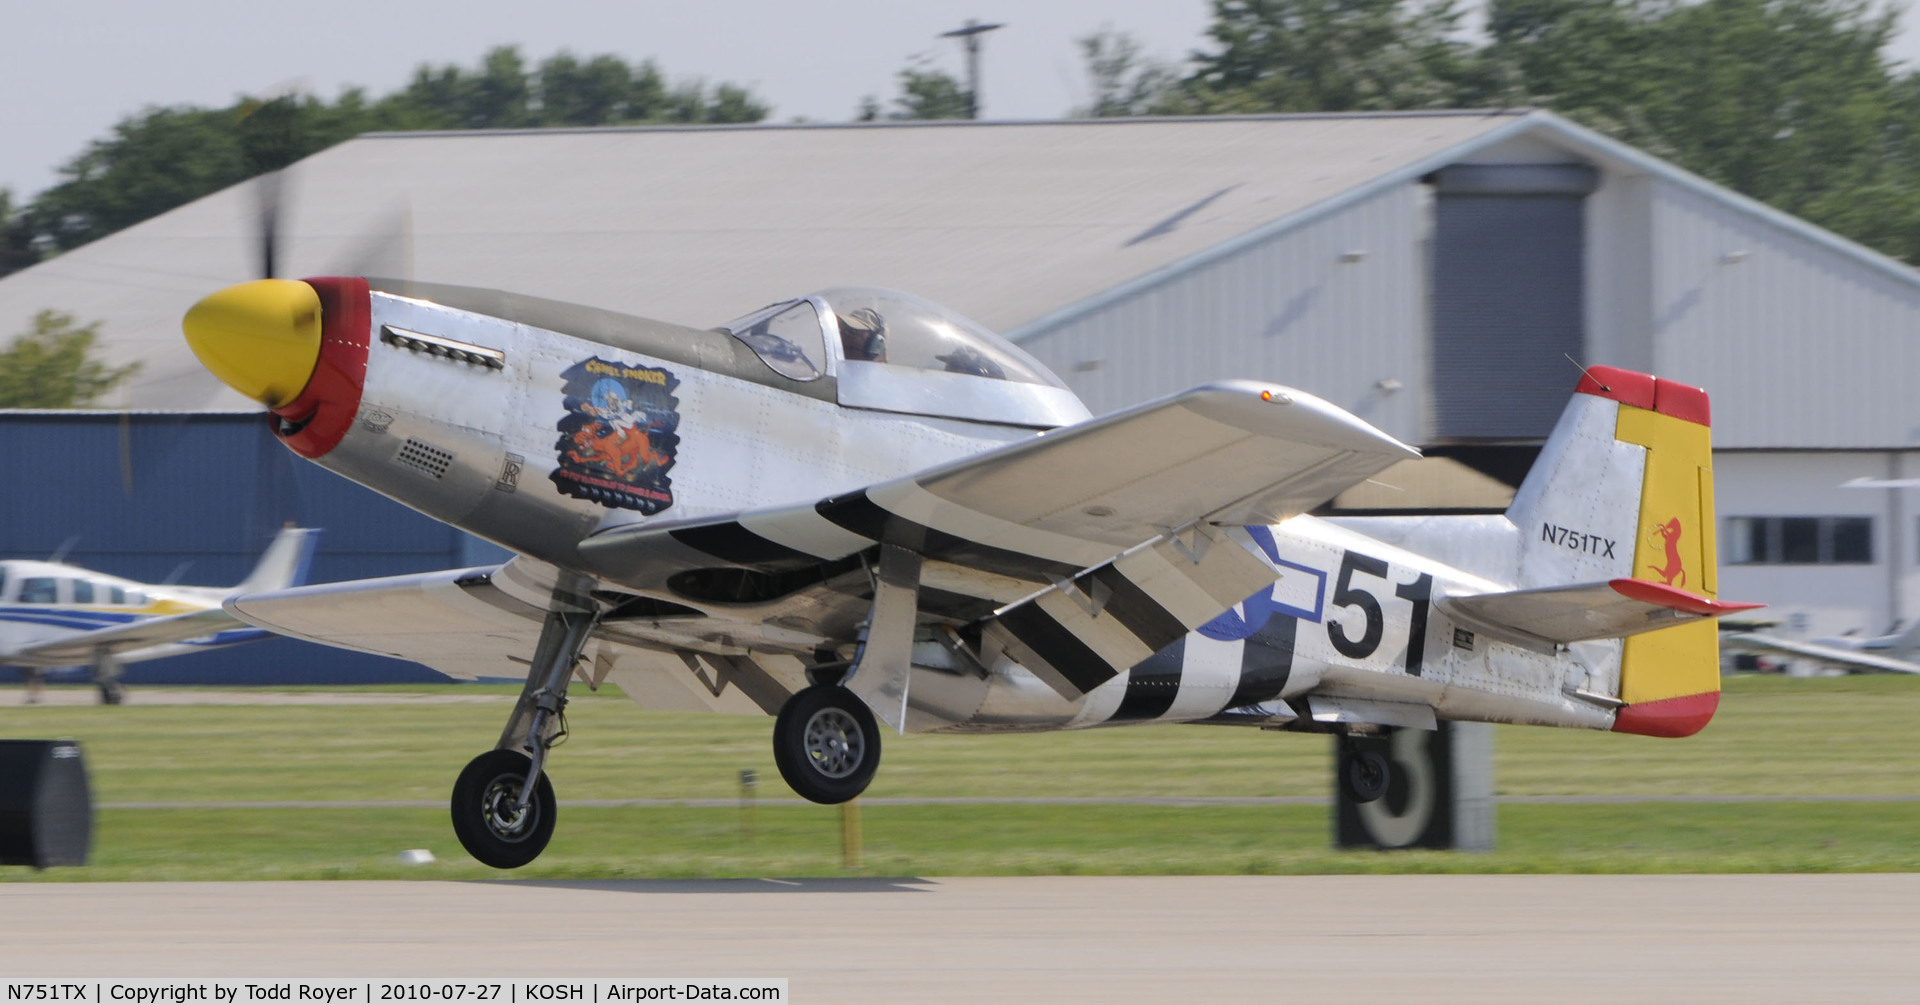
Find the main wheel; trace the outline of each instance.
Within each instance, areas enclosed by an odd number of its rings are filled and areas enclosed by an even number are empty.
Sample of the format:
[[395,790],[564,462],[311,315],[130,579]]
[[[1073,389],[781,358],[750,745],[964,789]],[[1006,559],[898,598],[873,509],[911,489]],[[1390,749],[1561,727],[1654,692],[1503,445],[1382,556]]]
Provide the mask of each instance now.
[[843,687],[835,685],[807,687],[794,695],[783,706],[774,725],[773,744],[776,763],[783,778],[798,795],[820,804],[840,804],[859,796],[870,783],[880,760],[880,732],[865,702]]
[[1354,803],[1367,803],[1377,800],[1386,794],[1391,776],[1391,771],[1387,758],[1375,751],[1350,747],[1342,752],[1340,768],[1340,781],[1344,794]]
[[116,681],[102,681],[97,684],[102,704],[109,705],[118,705],[123,703],[124,697],[124,687]]
[[540,775],[532,797],[523,813],[515,809],[531,765],[530,759],[519,751],[496,749],[477,756],[463,769],[454,786],[451,803],[452,824],[459,841],[475,859],[494,868],[509,869],[525,865],[540,855],[550,840],[556,821],[556,802],[551,783],[544,772]]

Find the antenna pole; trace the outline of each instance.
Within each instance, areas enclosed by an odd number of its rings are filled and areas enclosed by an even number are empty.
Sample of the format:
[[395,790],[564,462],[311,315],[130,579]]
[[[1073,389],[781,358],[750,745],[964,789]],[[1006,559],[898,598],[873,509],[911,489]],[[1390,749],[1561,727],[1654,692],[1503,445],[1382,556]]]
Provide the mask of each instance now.
[[980,36],[984,33],[1004,27],[1004,24],[982,24],[970,17],[962,28],[942,33],[941,38],[961,38],[967,52],[967,117],[971,120],[979,118],[980,70],[979,64]]

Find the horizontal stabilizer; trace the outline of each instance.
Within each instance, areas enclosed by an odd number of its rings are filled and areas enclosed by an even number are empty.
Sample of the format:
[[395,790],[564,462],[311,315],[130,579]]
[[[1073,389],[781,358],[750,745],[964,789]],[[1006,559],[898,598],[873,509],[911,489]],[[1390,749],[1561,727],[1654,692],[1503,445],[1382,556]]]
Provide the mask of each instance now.
[[1608,581],[1444,598],[1436,603],[1448,616],[1502,640],[1533,647],[1630,636],[1706,618],[1752,609],[1763,605],[1720,601],[1671,586],[1634,579],[1619,578]]

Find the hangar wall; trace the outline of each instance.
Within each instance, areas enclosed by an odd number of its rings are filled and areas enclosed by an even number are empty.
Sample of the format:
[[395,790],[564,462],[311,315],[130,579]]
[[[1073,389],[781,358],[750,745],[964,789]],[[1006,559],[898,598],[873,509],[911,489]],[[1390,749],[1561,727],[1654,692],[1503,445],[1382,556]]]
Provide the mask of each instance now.
[[1223,377],[1271,379],[1316,394],[1405,440],[1420,442],[1426,422],[1426,248],[1430,198],[1421,185],[1403,185],[1286,230],[1257,245],[1223,257],[1023,340],[1021,345],[1061,375],[1096,415]]
[[[1798,637],[1885,632],[1896,619],[1920,615],[1920,516],[1912,488],[1843,488],[1844,483],[1860,478],[1884,481],[1920,476],[1920,451],[1719,451],[1715,458],[1717,508],[1721,525],[1720,593],[1733,600],[1764,600],[1771,606],[1754,616],[1780,622],[1780,630]],[[1744,556],[1736,540],[1746,521],[1797,521],[1824,537],[1831,537],[1834,520],[1863,520],[1871,542],[1867,555],[1850,554],[1822,540],[1812,554],[1782,555],[1776,543],[1773,554]]]
[[1665,180],[1653,182],[1654,368],[1662,374],[1707,387],[1713,391],[1717,448],[1886,449],[1920,444],[1920,397],[1911,392],[1920,365],[1920,273],[1897,265],[1891,270],[1874,266],[1863,248],[1850,255]]
[[[0,488],[0,557],[45,559],[68,544],[66,562],[151,583],[176,575],[183,584],[218,586],[240,582],[279,528],[288,522],[324,529],[311,573],[314,582],[401,574],[502,561],[506,552],[430,519],[291,454],[274,439],[258,414],[54,412],[0,411],[0,457],[7,457],[12,475]],[[237,647],[134,664],[125,669],[128,683],[361,683],[444,680],[444,676],[411,663],[373,657],[286,639],[275,639]]]

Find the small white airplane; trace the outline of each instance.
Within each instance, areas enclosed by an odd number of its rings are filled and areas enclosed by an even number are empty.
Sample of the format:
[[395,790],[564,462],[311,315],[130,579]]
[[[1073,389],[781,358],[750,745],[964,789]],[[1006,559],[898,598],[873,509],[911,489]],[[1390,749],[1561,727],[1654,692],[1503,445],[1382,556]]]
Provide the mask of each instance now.
[[[1702,390],[1626,370],[1590,368],[1506,515],[1322,520],[1308,511],[1416,451],[1320,398],[1262,380],[1218,382],[1097,418],[1039,361],[956,313],[904,294],[869,288],[824,289],[704,330],[488,290],[334,277],[249,282],[208,295],[183,320],[192,351],[222,381],[264,404],[283,444],[328,469],[517,553],[505,565],[236,595],[225,606],[235,617],[297,638],[416,661],[453,676],[525,676],[525,688],[494,748],[472,760],[453,786],[452,826],[477,860],[506,869],[532,861],[552,836],[557,806],[545,768],[572,682],[613,682],[646,706],[772,716],[775,761],[794,791],[818,803],[843,803],[865,790],[879,763],[882,730],[1011,732],[1186,721],[1345,736],[1466,719],[1685,737],[1703,728],[1719,704],[1716,616],[1757,606],[1717,601],[1708,399]],[[1354,799],[1379,798],[1393,770],[1382,756],[1345,744],[1337,774]]]
[[123,698],[122,667],[127,664],[255,641],[272,635],[234,617],[221,606],[234,595],[282,589],[303,584],[320,531],[290,527],[279,532],[249,576],[234,588],[214,588],[141,583],[58,562],[15,559],[0,561],[0,666],[19,666],[28,673],[31,700],[47,668],[87,666],[105,704],[119,704]]
[[1818,665],[1851,672],[1890,672],[1920,674],[1920,664],[1914,657],[1920,657],[1920,619],[1888,635],[1866,637],[1844,636],[1814,638],[1803,642],[1759,632],[1738,632],[1725,634],[1724,642],[1749,652],[1781,655],[1809,661]]

